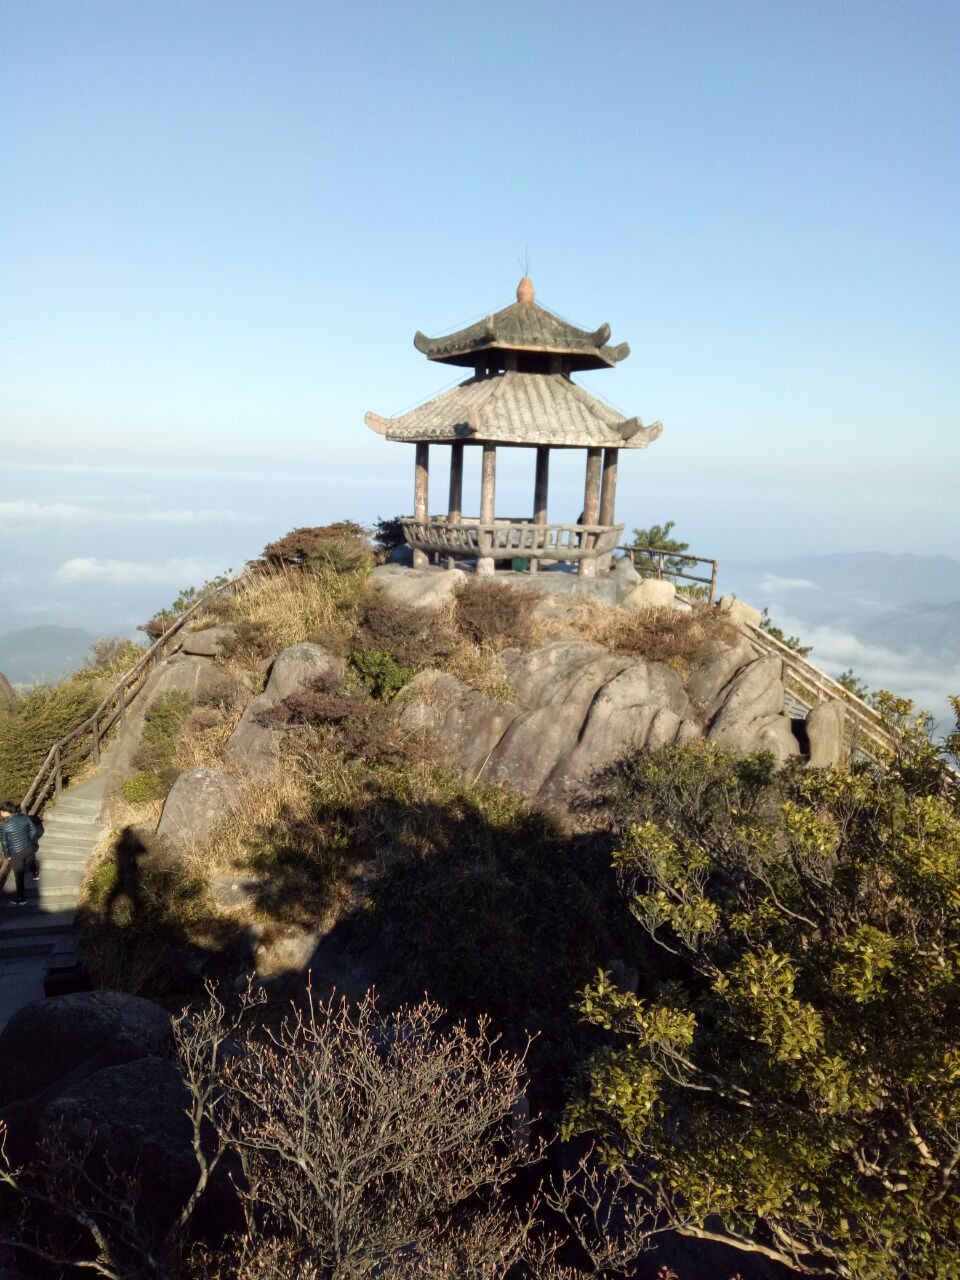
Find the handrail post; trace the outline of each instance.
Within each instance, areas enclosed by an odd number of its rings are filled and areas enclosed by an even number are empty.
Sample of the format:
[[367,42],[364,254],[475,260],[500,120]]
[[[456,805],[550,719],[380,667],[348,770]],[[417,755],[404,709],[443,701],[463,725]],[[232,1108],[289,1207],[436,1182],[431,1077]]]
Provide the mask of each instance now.
[[62,792],[62,778],[61,755],[59,745],[56,749],[54,757],[55,783],[55,796],[59,799]]
[[710,606],[714,605],[716,601],[716,597],[718,577],[718,568],[719,562],[715,559],[712,563],[712,569],[708,601]]
[[122,726],[126,726],[126,687],[122,686],[120,690],[119,709],[120,722]]
[[93,737],[92,746],[92,758],[95,765],[99,766],[101,754],[100,747],[100,733],[98,720],[95,719],[93,724],[92,733]]

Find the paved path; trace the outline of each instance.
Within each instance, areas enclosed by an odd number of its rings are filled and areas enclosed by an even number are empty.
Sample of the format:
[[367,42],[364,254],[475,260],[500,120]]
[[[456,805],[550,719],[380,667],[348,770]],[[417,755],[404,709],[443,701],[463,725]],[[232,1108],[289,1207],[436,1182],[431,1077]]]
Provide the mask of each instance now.
[[105,753],[99,770],[93,777],[63,792],[59,800],[47,806],[43,816],[45,833],[40,845],[41,876],[38,883],[27,877],[28,905],[20,907],[13,906],[13,877],[11,872],[0,900],[0,1029],[21,1006],[44,996],[44,981],[49,970],[70,968],[75,963],[77,943],[74,925],[79,886],[92,853],[105,831],[99,816],[109,763]]

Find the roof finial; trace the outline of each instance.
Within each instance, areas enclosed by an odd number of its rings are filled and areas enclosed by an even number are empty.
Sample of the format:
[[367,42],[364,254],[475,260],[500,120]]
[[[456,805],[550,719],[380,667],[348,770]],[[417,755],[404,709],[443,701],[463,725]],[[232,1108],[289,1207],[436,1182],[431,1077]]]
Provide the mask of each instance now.
[[517,288],[517,301],[524,304],[533,303],[535,294],[533,282],[526,274],[520,281]]

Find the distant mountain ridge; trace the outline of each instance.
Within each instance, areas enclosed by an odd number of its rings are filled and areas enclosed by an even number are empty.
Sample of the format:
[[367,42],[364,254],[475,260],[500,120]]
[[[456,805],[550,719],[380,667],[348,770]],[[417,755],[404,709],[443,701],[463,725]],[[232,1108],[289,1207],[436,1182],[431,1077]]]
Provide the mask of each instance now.
[[721,561],[720,586],[761,607],[769,606],[773,614],[779,609],[812,625],[831,624],[859,631],[867,621],[895,611],[907,605],[950,605],[960,600],[960,561],[951,557],[860,552],[804,555],[759,562]]
[[51,625],[39,626],[0,633],[0,671],[14,684],[34,684],[57,679],[82,666],[91,646],[97,638],[97,634],[82,628]]

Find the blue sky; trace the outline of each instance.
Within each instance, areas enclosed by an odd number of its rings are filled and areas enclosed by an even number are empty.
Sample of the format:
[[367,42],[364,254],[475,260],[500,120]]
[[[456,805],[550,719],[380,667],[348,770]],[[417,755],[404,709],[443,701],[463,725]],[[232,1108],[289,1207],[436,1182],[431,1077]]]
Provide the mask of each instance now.
[[[615,3],[355,3],[0,0],[0,430],[7,467],[4,496],[36,505],[0,511],[9,574],[51,580],[69,559],[237,561],[292,524],[393,513],[410,505],[412,450],[377,438],[362,423],[367,408],[390,414],[430,396],[450,379],[412,349],[413,331],[442,332],[511,300],[526,246],[540,301],[589,328],[607,320],[633,353],[621,367],[581,379],[627,413],[666,424],[652,449],[624,457],[620,515],[629,525],[672,517],[703,553],[742,557],[860,548],[960,553],[955,496],[958,473],[958,90],[960,6],[935,0],[728,0]],[[572,454],[554,473],[556,514],[572,519],[579,508],[582,458]],[[513,456],[502,470],[505,509],[529,504],[533,463]]]

